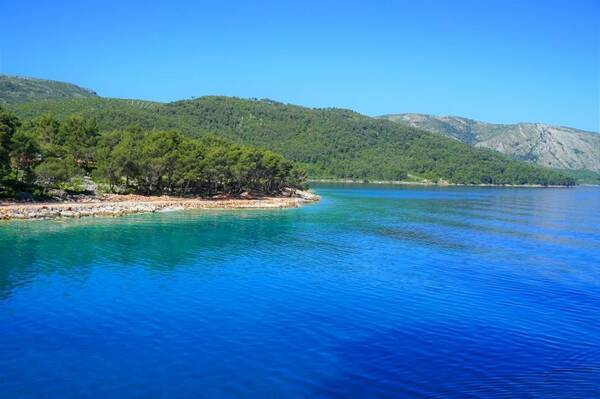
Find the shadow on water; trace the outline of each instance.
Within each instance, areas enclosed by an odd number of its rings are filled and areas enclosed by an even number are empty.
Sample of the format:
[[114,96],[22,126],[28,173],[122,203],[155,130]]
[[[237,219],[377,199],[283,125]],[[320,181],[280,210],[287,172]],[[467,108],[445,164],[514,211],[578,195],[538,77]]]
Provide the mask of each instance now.
[[[70,274],[84,278],[96,264],[124,266],[149,270],[168,270],[188,265],[205,266],[270,248],[274,251],[302,254],[316,247],[325,253],[335,253],[340,258],[351,256],[356,249],[355,234],[366,234],[396,240],[403,245],[448,251],[458,254],[476,253],[507,257],[524,255],[532,259],[537,256],[544,264],[554,263],[565,268],[570,263],[554,258],[545,260],[542,253],[533,253],[542,245],[552,249],[559,245],[590,253],[592,258],[600,252],[600,231],[593,221],[600,218],[599,214],[587,212],[583,208],[600,206],[595,190],[551,190],[415,187],[343,185],[339,186],[316,186],[323,196],[322,203],[305,209],[233,211],[193,211],[111,218],[5,223],[0,226],[0,257],[5,265],[0,270],[0,295],[6,295],[10,287],[32,281],[38,273]],[[530,250],[527,245],[535,242],[540,243]]]
[[[14,222],[0,226],[0,259],[4,259],[0,272],[0,296],[6,296],[12,287],[34,280],[37,274],[54,274],[76,276],[81,279],[85,278],[96,264],[107,268],[114,264],[119,268],[141,268],[146,270],[165,271],[172,270],[192,264],[210,267],[211,263],[222,262],[253,250],[261,243],[276,246],[284,243],[290,232],[291,210],[272,211],[252,210],[227,212],[213,211],[207,212],[195,211],[173,212],[161,214],[133,215],[117,218],[101,218],[74,220],[55,220],[24,222]],[[236,234],[231,234],[233,228]]]

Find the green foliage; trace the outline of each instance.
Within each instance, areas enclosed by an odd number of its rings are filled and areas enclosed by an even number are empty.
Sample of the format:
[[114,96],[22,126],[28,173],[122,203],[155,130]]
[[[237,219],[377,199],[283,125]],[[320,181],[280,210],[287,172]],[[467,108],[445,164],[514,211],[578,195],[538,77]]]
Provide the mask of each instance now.
[[3,178],[10,169],[10,151],[12,138],[20,124],[19,119],[13,114],[0,107],[0,178]]
[[290,161],[273,152],[235,144],[227,140],[206,136],[200,139],[195,139],[172,130],[153,130],[146,132],[138,128],[100,133],[95,121],[78,115],[66,117],[61,121],[51,115],[43,115],[21,125],[16,117],[0,109],[1,144],[7,172],[12,165],[12,181],[5,181],[0,190],[5,195],[25,190],[57,188],[69,191],[82,191],[81,176],[92,174],[99,183],[107,183],[109,191],[132,192],[147,194],[159,194],[168,193],[206,195],[218,193],[238,194],[247,191],[263,194],[277,193],[285,187],[303,188],[306,175]]
[[39,79],[21,77],[4,75],[0,75],[0,103],[13,104],[32,101],[73,98],[78,98],[95,97],[96,95],[93,91],[82,88],[72,84],[62,82]]
[[146,130],[177,130],[191,137],[211,135],[229,139],[240,144],[267,148],[303,165],[311,178],[350,178],[360,180],[406,180],[409,175],[434,181],[471,184],[546,184],[572,185],[576,180],[553,170],[517,161],[490,150],[474,148],[452,139],[388,121],[366,117],[351,111],[339,109],[312,109],[279,103],[268,100],[249,100],[221,97],[204,97],[200,99],[163,104],[150,102],[96,98],[22,104],[14,108],[23,117],[32,118],[49,111],[64,116],[76,113],[95,120],[101,131],[118,130],[134,124]]
[[68,156],[64,158],[58,158],[52,157],[44,159],[35,169],[35,173],[38,184],[44,187],[60,187],[60,185],[68,181],[72,178],[81,174],[81,171],[76,166],[75,160]]
[[205,137],[198,139],[188,137],[174,131],[151,131],[146,133],[134,131],[115,131],[106,133],[101,136],[97,154],[96,175],[106,180],[111,190],[120,187],[125,190],[148,194],[167,193],[208,195],[221,192],[236,194],[246,191],[257,193],[275,193],[286,187],[304,188],[305,174],[282,156],[269,151],[234,144],[230,142],[212,137]]
[[85,119],[77,115],[67,117],[60,125],[59,134],[62,141],[62,145],[69,151],[69,155],[76,160],[81,165],[86,168],[94,159],[94,154],[99,134],[98,129],[94,120]]
[[33,183],[34,176],[33,171],[34,167],[38,164],[41,158],[41,150],[37,138],[34,133],[26,129],[19,129],[13,136],[11,140],[11,149],[10,156],[12,160],[13,167],[17,175],[17,179],[28,184]]
[[589,170],[582,169],[578,170],[564,169],[556,169],[556,171],[564,175],[572,178],[576,180],[580,184],[587,184],[600,185],[600,173]]

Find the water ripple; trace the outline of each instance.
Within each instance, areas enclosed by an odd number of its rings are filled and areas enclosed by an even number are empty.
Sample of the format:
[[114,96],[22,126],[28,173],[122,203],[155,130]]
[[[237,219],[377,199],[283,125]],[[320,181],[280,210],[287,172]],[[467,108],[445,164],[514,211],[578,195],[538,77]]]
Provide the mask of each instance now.
[[64,221],[8,222],[0,227],[0,391],[7,398],[63,397],[286,398],[515,398],[600,397],[600,268],[600,192],[598,188],[559,190],[360,186],[318,186],[323,199],[319,205],[287,210],[197,211]]

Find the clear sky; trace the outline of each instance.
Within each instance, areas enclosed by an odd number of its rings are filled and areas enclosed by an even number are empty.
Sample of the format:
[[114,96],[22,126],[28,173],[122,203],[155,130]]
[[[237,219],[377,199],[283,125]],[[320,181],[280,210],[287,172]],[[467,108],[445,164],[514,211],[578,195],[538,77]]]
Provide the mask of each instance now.
[[600,0],[542,1],[290,1],[59,1],[0,0],[0,73],[22,75],[66,81],[94,89],[102,96],[168,101],[212,94],[264,98],[309,106],[349,108],[370,115],[407,112],[459,115],[487,121],[506,123],[524,121],[552,123],[600,131]]

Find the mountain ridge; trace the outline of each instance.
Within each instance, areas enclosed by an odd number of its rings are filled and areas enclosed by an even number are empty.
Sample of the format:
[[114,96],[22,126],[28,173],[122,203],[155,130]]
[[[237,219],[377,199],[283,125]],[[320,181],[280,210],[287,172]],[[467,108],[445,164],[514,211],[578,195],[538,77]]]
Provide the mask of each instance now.
[[263,99],[247,99],[219,96],[209,96],[166,103],[96,97],[26,102],[12,105],[10,109],[26,121],[50,112],[61,118],[74,114],[95,120],[101,130],[121,130],[133,125],[146,130],[159,129],[165,130],[176,129],[191,136],[216,135],[241,144],[267,148],[305,166],[311,178],[347,178],[365,180],[403,180],[415,177],[421,180],[465,184],[574,184],[572,179],[554,171],[513,160],[494,151],[475,148],[438,134],[380,119],[372,118],[350,110],[335,108],[310,108]]
[[95,91],[70,83],[52,80],[21,76],[0,74],[0,104],[15,104],[33,101],[48,100],[54,100],[74,98],[80,98],[99,97]]
[[459,116],[442,116],[414,113],[381,115],[379,118],[390,120],[397,123],[432,131],[474,146],[492,149],[519,159],[547,167],[574,170],[589,170],[595,172],[600,172],[600,134],[595,132],[543,123],[522,122],[513,124],[499,124],[483,122]]

